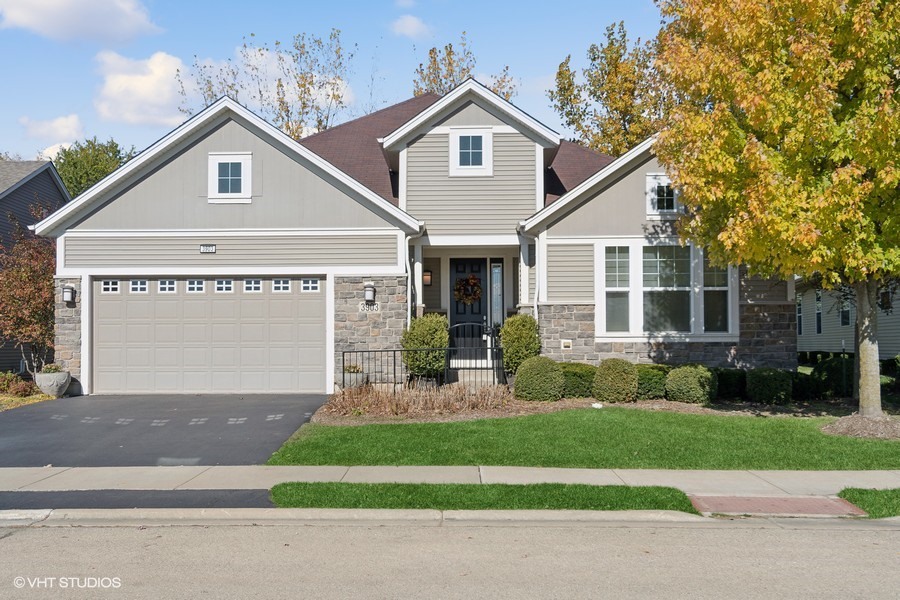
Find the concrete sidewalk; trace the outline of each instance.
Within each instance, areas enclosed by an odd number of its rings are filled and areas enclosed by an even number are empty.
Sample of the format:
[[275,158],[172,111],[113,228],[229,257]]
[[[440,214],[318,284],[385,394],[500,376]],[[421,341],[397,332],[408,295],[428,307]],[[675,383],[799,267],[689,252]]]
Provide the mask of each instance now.
[[282,482],[422,483],[488,483],[511,484],[558,483],[598,485],[662,486],[674,487],[691,496],[788,498],[793,497],[832,497],[846,487],[885,489],[900,488],[900,471],[705,471],[683,470],[583,469],[477,466],[176,466],[172,467],[72,467],[0,468],[0,492],[33,491],[116,490],[222,490],[267,489]]

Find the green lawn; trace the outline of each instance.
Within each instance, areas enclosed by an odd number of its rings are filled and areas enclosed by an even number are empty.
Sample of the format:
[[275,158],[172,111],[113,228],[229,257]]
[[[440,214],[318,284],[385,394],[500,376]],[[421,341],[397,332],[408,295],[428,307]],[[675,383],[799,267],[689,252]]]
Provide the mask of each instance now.
[[342,483],[284,483],[274,487],[271,492],[272,500],[278,507],[307,508],[362,508],[460,510],[546,509],[589,510],[673,510],[697,514],[690,501],[684,493],[673,488],[550,484],[518,485],[484,484],[364,484]]
[[499,465],[602,468],[848,470],[865,469],[900,469],[900,441],[865,440],[824,435],[818,428],[829,419],[781,417],[777,418],[693,415],[614,408],[573,410],[532,416],[447,423],[346,426],[307,425],[270,458],[269,465]]
[[838,495],[868,513],[870,518],[882,518],[900,516],[900,489],[878,490],[869,489],[847,488]]

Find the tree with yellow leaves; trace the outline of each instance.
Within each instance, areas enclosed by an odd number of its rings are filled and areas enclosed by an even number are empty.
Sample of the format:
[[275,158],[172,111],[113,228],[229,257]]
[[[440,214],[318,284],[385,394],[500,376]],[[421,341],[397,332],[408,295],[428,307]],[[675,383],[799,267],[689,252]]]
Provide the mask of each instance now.
[[877,323],[879,286],[885,279],[900,274],[900,20],[900,2],[886,0],[660,0],[664,23],[658,67],[680,97],[656,143],[657,154],[681,192],[687,211],[680,228],[684,236],[707,247],[714,263],[747,264],[753,271],[764,275],[820,277],[825,286],[850,285],[856,298],[859,371],[859,414],[864,417],[881,417]]
[[[473,75],[476,64],[476,59],[469,45],[465,30],[463,31],[459,43],[455,48],[450,42],[441,49],[433,46],[428,52],[428,59],[426,63],[420,63],[416,69],[413,84],[414,95],[419,96],[426,93],[444,95]],[[510,75],[508,66],[504,66],[499,74],[491,76],[487,87],[506,100],[510,100],[517,93],[517,84],[514,78]]]

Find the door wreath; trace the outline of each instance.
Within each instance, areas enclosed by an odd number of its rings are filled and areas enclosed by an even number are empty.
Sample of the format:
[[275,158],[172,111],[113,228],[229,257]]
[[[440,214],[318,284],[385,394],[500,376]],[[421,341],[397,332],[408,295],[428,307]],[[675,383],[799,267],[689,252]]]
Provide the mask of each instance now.
[[477,302],[481,299],[482,294],[481,279],[471,273],[468,277],[457,279],[454,288],[454,296],[455,300],[466,305],[471,305]]

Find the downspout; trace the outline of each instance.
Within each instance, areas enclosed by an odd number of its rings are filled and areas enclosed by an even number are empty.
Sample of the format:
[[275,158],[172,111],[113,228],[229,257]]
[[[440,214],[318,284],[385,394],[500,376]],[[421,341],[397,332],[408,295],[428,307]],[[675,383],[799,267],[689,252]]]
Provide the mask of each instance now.
[[410,327],[412,318],[412,295],[413,283],[412,281],[414,274],[411,270],[409,249],[411,240],[419,238],[423,236],[425,232],[424,224],[420,222],[418,233],[406,236],[406,241],[404,245],[404,254],[405,270],[407,277],[407,329]]
[[[539,246],[537,236],[528,235],[525,231],[524,222],[520,222],[517,228],[518,233],[527,240],[531,240],[534,242],[535,252],[535,288],[532,300],[533,316],[536,321],[538,320],[538,299],[540,288],[540,280],[538,266],[538,258]],[[526,289],[527,287],[527,280],[526,282]]]

